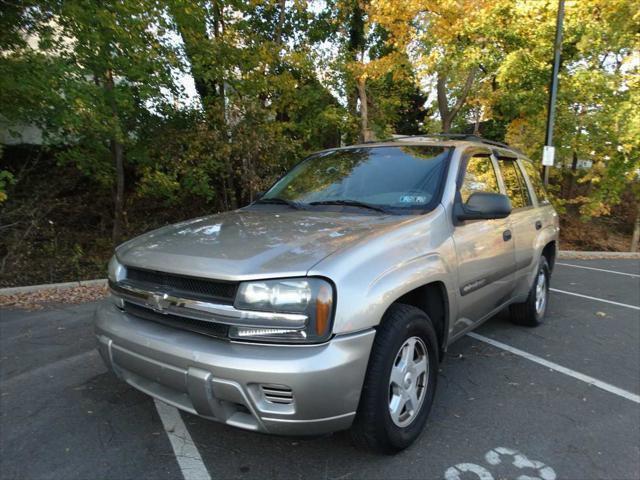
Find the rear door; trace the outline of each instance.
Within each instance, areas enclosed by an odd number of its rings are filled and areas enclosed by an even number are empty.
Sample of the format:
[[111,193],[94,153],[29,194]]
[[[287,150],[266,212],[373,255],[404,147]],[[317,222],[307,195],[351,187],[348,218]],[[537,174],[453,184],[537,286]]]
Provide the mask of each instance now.
[[[454,231],[453,235],[458,265],[458,317],[453,326],[452,336],[459,335],[507,301],[511,296],[513,289],[515,259],[513,242],[511,236],[510,217],[504,219],[461,221],[454,220]],[[488,151],[484,153],[471,153],[462,161],[455,201],[464,203],[473,192],[490,192],[501,193],[496,161]]]
[[532,195],[529,189],[518,160],[513,157],[499,156],[498,161],[502,178],[507,194],[511,201],[513,210],[510,216],[515,252],[515,284],[514,295],[523,294],[529,290],[529,274],[534,266],[534,248],[537,234],[542,225],[538,210],[534,207]]

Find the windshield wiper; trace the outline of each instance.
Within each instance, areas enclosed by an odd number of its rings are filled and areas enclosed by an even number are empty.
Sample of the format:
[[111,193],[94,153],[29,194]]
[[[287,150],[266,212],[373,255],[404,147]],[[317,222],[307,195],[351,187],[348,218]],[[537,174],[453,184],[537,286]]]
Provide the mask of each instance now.
[[303,209],[303,207],[300,203],[282,198],[278,197],[271,198],[261,198],[253,203],[260,204],[276,204],[287,205],[295,209]]
[[342,200],[332,200],[318,201],[310,202],[309,205],[338,205],[359,207],[368,209],[384,213],[389,213],[389,211],[382,207],[364,202],[359,201],[355,200],[344,199]]

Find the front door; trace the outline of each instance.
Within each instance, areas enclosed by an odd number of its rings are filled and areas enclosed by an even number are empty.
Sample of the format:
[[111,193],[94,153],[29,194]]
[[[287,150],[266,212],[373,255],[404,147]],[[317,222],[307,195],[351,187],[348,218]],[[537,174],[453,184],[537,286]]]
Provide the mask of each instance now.
[[[453,237],[457,256],[458,270],[458,318],[453,327],[452,336],[459,335],[504,303],[511,297],[513,290],[515,257],[514,244],[512,237],[510,217],[503,219],[462,221],[455,224]],[[484,155],[471,155],[462,166],[464,173],[461,179],[456,201],[465,202],[473,192],[501,192],[498,179],[496,161],[488,153]]]

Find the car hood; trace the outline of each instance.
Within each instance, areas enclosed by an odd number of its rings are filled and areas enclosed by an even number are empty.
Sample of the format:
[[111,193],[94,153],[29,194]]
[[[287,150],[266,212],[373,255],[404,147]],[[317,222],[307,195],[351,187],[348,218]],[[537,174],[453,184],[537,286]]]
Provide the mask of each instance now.
[[315,212],[311,211],[246,209],[199,218],[161,228],[133,239],[120,246],[115,253],[123,265],[180,274],[228,280],[241,280],[253,278],[270,278],[305,275],[310,268],[329,255],[368,236],[377,234],[408,218],[400,216],[385,215],[349,214],[338,212]]

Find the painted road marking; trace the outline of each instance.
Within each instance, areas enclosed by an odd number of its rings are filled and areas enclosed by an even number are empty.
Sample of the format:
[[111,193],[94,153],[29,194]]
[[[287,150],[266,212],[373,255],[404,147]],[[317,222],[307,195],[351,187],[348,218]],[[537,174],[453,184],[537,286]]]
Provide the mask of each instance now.
[[446,469],[444,476],[445,480],[462,480],[463,476],[468,478],[470,477],[463,475],[467,473],[474,474],[478,480],[494,480],[493,475],[485,468],[479,465],[471,463],[461,463]]
[[531,460],[519,451],[503,447],[498,447],[486,453],[485,455],[485,459],[490,465],[495,466],[502,463],[501,456],[513,457],[512,465],[519,469],[533,469],[537,475],[535,478],[524,474],[517,477],[517,480],[533,479],[534,478],[544,480],[555,480],[557,477],[554,469],[537,460]]
[[195,444],[192,439],[177,409],[154,398],[155,405],[173,449],[175,456],[185,480],[211,480],[210,475]]
[[491,345],[498,348],[509,352],[544,366],[550,369],[574,378],[634,402],[640,404],[640,396],[592,377],[570,369],[532,354],[490,338],[470,331],[467,335],[475,339]]
[[[502,457],[512,457],[511,465],[519,470],[524,470],[519,476],[515,477],[518,480],[556,480],[557,476],[554,469],[537,460],[531,460],[519,451],[503,447],[496,447],[485,454],[485,460],[489,465],[494,467],[502,464]],[[480,465],[471,463],[461,463],[446,469],[444,476],[445,480],[460,480],[463,478],[472,478],[468,474],[472,474],[478,480],[494,480],[494,475],[486,468]],[[498,474],[498,478],[504,478],[503,474]],[[532,472],[535,476],[531,476]]]
[[550,288],[550,291],[557,293],[560,293],[579,297],[615,305],[640,311],[640,307],[613,301],[590,296],[572,292],[570,292],[553,288]]
[[559,265],[590,270],[599,271],[603,272],[628,276],[635,278],[640,278],[640,274],[633,274],[624,272],[620,272],[612,270],[584,266],[557,262],[556,261],[555,265]]

